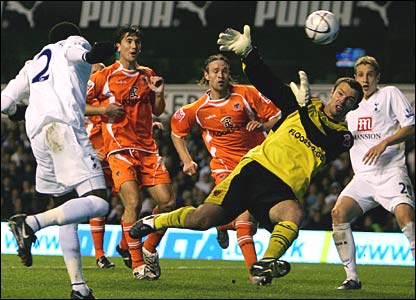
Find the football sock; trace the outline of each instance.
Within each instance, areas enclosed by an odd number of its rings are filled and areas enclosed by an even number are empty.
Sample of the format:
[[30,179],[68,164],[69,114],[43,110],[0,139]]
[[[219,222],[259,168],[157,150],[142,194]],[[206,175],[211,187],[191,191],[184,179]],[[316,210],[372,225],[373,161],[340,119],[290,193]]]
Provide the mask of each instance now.
[[162,229],[155,232],[150,233],[147,237],[144,243],[144,245],[145,249],[152,253],[156,253],[157,252],[156,248],[159,244],[161,240],[166,232],[167,229]]
[[135,239],[131,237],[130,238],[129,232],[132,226],[136,222],[128,222],[122,221],[123,231],[124,231],[124,235],[126,239],[130,253],[132,261],[132,269],[134,269],[139,266],[144,264],[142,249],[142,243],[141,239]]
[[358,276],[356,262],[356,258],[355,243],[353,237],[351,228],[349,223],[342,223],[337,225],[333,224],[333,232],[332,236],[338,253],[343,265],[348,279],[358,280]]
[[407,238],[409,240],[411,251],[414,259],[415,257],[415,223],[413,222],[409,222],[411,223],[407,223],[401,230]]
[[163,213],[157,216],[154,221],[155,229],[158,230],[162,228],[172,227],[177,228],[185,228],[185,221],[186,217],[190,212],[195,210],[196,208],[192,206],[185,206],[168,213]]
[[87,221],[91,218],[106,215],[108,212],[109,205],[107,201],[97,196],[89,195],[90,196],[72,199],[57,207],[34,216],[28,216],[26,219],[27,224],[36,232],[40,229],[53,225],[78,224]]
[[105,217],[97,217],[89,220],[91,234],[93,241],[95,252],[95,258],[98,259],[103,256],[105,255],[103,248],[104,237],[105,229]]
[[80,245],[78,235],[78,224],[68,224],[59,227],[59,240],[65,264],[71,281],[72,289],[78,291],[83,295],[87,295],[89,292],[88,288],[83,277],[82,268],[82,263],[80,251]]
[[249,272],[250,279],[251,279],[250,268],[253,263],[257,261],[257,257],[254,245],[252,234],[252,228],[253,224],[251,222],[241,221],[236,221],[237,240],[240,248],[244,257],[245,263],[247,268]]
[[120,224],[122,231],[121,236],[119,244],[120,248],[123,249],[128,250],[128,246],[125,236],[125,231],[124,231],[122,223]]
[[[148,251],[152,253],[156,253],[156,248],[159,244],[165,233],[167,229],[163,229],[149,234],[144,242],[144,243],[143,247]],[[160,211],[156,208],[154,208],[152,212],[154,214],[158,214],[159,212]]]
[[297,238],[298,234],[298,226],[294,223],[290,221],[283,221],[275,225],[272,233],[270,238],[269,245],[263,257],[264,258],[272,258],[279,259],[291,245],[293,241]]
[[218,230],[223,231],[230,230],[234,230],[236,229],[235,224],[235,220],[232,221],[224,225],[218,226],[217,225]]

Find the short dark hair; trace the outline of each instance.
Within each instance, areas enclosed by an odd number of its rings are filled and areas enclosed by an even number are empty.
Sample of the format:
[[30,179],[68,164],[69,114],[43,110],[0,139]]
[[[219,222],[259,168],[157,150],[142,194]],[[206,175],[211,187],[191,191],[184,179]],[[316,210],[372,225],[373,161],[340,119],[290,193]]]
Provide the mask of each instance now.
[[52,27],[48,34],[49,43],[55,43],[59,41],[67,39],[70,36],[81,36],[81,32],[80,28],[76,25],[70,22],[60,22]]
[[143,34],[138,25],[124,25],[120,27],[119,28],[115,35],[115,40],[113,40],[117,43],[121,43],[121,41],[124,37],[127,32],[129,36],[137,36],[141,42]]
[[348,77],[340,77],[335,83],[333,88],[334,92],[335,90],[340,84],[344,82],[348,84],[350,87],[358,92],[357,98],[357,102],[355,104],[355,108],[354,106],[353,110],[356,109],[363,98],[364,94],[361,84],[356,80],[354,78]]

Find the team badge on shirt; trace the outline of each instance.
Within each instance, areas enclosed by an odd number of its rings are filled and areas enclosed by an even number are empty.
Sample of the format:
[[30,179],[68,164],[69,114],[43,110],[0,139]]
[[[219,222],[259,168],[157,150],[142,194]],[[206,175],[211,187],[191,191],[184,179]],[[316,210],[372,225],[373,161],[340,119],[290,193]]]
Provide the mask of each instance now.
[[233,111],[239,112],[237,111],[242,111],[242,107],[240,103],[238,102],[237,102],[233,104]]
[[343,146],[349,148],[353,147],[352,146],[353,139],[352,134],[348,133],[344,135]]
[[177,110],[175,114],[174,113],[174,118],[175,118],[180,121],[185,117],[185,113],[183,109],[182,108],[178,110]]
[[225,128],[232,128],[234,127],[232,123],[231,124],[232,118],[229,116],[225,116],[227,117],[224,117],[220,120],[224,125]]

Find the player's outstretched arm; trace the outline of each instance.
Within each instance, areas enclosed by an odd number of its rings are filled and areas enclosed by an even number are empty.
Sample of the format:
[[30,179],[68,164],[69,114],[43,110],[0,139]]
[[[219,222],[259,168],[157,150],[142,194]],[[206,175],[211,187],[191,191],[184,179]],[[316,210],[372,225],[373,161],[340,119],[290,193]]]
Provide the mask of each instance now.
[[113,55],[115,51],[115,46],[113,42],[109,41],[105,41],[101,42],[95,42],[91,51],[85,53],[83,59],[85,61],[91,64],[99,63],[102,62]]

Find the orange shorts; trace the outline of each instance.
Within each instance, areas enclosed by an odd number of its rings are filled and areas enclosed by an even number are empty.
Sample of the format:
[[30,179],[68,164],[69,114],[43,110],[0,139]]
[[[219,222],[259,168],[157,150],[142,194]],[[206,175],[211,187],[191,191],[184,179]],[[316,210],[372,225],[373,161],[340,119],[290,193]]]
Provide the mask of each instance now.
[[151,186],[171,182],[170,176],[163,161],[163,157],[159,156],[158,154],[135,150],[128,151],[123,151],[112,154],[108,157],[108,162],[112,171],[112,176],[114,183],[113,191],[119,192],[121,186],[124,182],[133,180],[137,182],[139,188],[146,186]]
[[233,170],[237,165],[239,161],[239,159],[233,160],[225,160],[216,158],[212,158],[210,163],[211,175],[214,179],[215,185],[217,185],[225,179]]
[[230,172],[226,171],[228,172],[212,172],[211,175],[214,179],[215,185],[217,185],[222,181],[230,174],[231,174],[231,170]]
[[114,184],[113,181],[112,177],[112,173],[109,165],[107,160],[102,160],[101,163],[102,169],[104,174],[106,185],[107,187],[112,188]]

